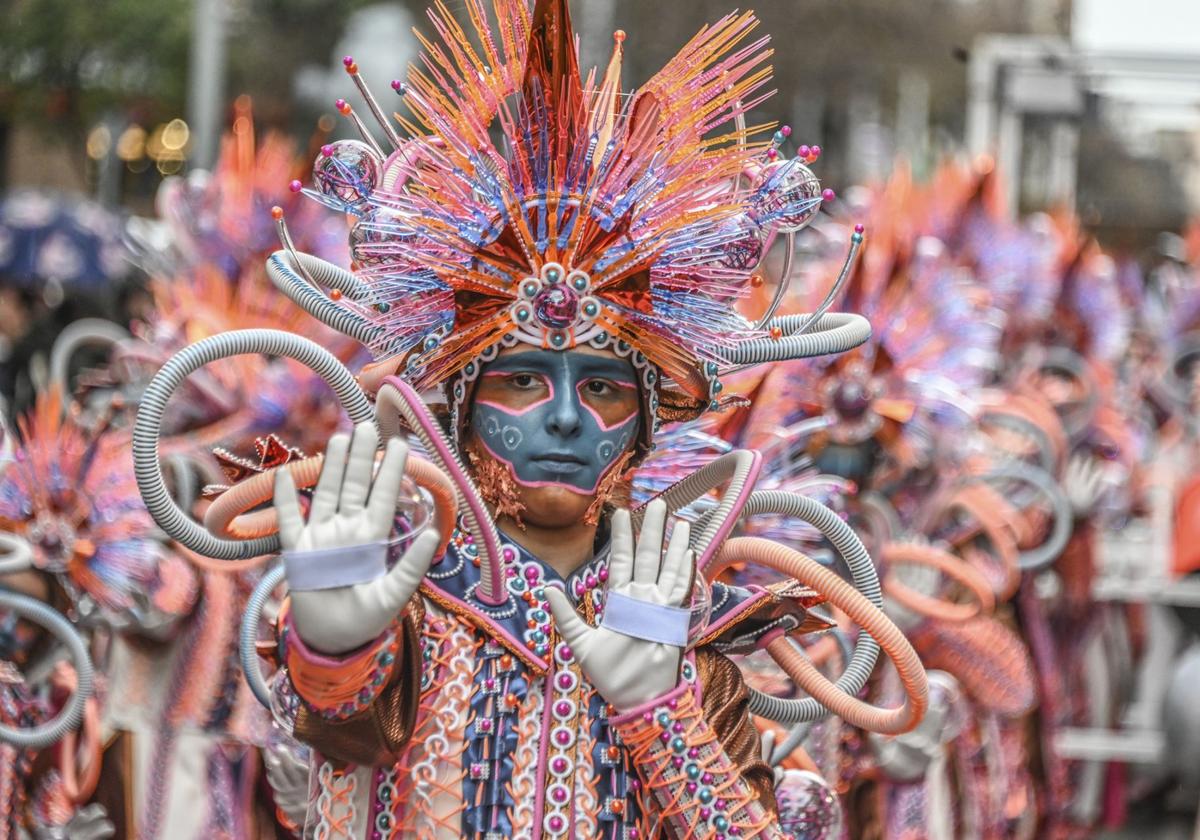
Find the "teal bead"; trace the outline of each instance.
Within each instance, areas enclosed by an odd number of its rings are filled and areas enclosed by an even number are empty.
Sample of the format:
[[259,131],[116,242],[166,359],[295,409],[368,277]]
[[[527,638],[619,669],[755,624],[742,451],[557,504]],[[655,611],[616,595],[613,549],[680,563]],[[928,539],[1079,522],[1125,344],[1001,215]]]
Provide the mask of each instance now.
[[703,787],[697,792],[697,797],[701,803],[708,804],[713,800],[714,796],[713,791],[707,787]]
[[667,728],[670,724],[670,716],[665,712],[663,712],[658,715],[656,719],[658,724],[663,728]]
[[682,753],[687,750],[687,745],[683,738],[677,737],[670,742],[671,750],[676,753]]
[[686,774],[690,780],[694,780],[700,777],[701,771],[698,765],[694,764],[688,764],[685,769]]
[[728,819],[723,816],[717,816],[713,821],[713,825],[717,831],[724,832],[728,829],[729,825]]

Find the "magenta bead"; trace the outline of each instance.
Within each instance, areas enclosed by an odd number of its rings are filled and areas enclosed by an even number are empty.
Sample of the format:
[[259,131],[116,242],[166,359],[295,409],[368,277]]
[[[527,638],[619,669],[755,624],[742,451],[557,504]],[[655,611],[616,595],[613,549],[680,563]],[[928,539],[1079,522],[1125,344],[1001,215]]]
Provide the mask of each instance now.
[[635,778],[629,781],[629,789],[634,792],[640,791],[640,780]]
[[334,152],[334,148],[331,144],[327,144],[322,146],[320,151],[323,156],[328,157],[332,156]]
[[559,757],[554,760],[552,764],[552,769],[557,773],[564,773],[567,769],[568,765],[566,759]]
[[552,831],[557,832],[562,830],[563,826],[563,822],[562,818],[556,815],[551,818],[549,822],[549,825]]
[[680,722],[675,722],[672,726],[672,730],[677,734],[684,732],[684,725]]
[[637,828],[630,828],[627,832],[628,837],[632,840],[640,840],[641,835]]
[[647,723],[652,722],[653,718],[652,713],[646,711],[643,715],[643,721]]
[[806,158],[809,156],[811,151],[809,145],[801,145],[797,151],[798,156],[802,158]]
[[297,193],[302,190],[302,182],[298,180],[292,180],[289,185],[290,192]]
[[340,111],[346,106],[345,100],[340,98],[335,101],[335,108]]
[[572,684],[572,677],[568,674],[564,673],[559,675],[558,680],[558,685],[561,689],[566,690],[570,688]]
[[686,785],[687,792],[690,794],[695,794],[697,790],[698,786],[695,782],[688,782]]
[[672,759],[672,763],[675,768],[678,769],[683,767],[684,761],[682,757],[676,756]]
[[511,562],[516,559],[516,551],[510,546],[505,546],[502,553],[503,555],[503,559],[507,562]]
[[836,197],[835,192],[831,189],[827,188],[822,191],[822,198],[825,202],[829,202],[833,201]]
[[561,701],[556,704],[556,713],[560,716],[566,716],[571,712],[572,708],[570,704],[566,701]]
[[600,582],[607,582],[609,575],[607,568],[599,570],[598,575]]
[[694,759],[699,758],[699,749],[696,747],[690,747],[687,754],[689,758]]
[[485,687],[489,690],[495,689],[496,682],[494,678],[486,678],[485,681]]
[[865,229],[864,225],[860,223],[854,225],[854,231],[859,234],[863,233]]
[[399,92],[403,85],[400,79],[395,79],[391,81],[391,86],[393,90]]
[[669,731],[663,731],[660,736],[660,740],[664,743],[670,742],[672,735]]
[[553,797],[556,802],[562,802],[566,801],[567,797],[567,792],[562,788],[556,788],[553,793]]
[[597,586],[597,579],[594,575],[590,574],[586,576],[586,584],[587,588],[592,589]]
[[564,746],[568,744],[570,740],[570,736],[568,732],[564,730],[558,730],[555,735],[555,739],[558,744]]
[[790,137],[792,130],[790,125],[783,125],[780,130],[781,134],[785,137]]
[[667,706],[672,710],[676,709],[678,705],[678,701],[676,699],[672,699],[668,701]]
[[768,149],[766,153],[769,160],[775,160],[778,156],[778,152],[774,149]]
[[706,785],[710,785],[714,782],[714,778],[712,774],[707,772],[702,775],[701,781]]
[[351,55],[345,55],[342,60],[344,66],[348,67],[355,62],[354,61]]
[[818,157],[822,154],[822,150],[821,146],[817,145],[813,145],[811,148],[811,153],[814,157]]
[[573,655],[572,649],[568,645],[562,644],[559,649],[559,654],[562,659],[567,660],[571,659]]

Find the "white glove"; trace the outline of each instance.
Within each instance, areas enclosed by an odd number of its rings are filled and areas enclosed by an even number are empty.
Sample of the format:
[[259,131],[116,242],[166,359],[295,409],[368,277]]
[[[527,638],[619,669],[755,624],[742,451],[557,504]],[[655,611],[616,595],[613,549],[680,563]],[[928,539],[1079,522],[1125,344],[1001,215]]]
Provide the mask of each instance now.
[[[398,438],[390,439],[372,489],[372,476],[379,437],[373,423],[365,422],[355,427],[352,444],[344,433],[330,439],[307,524],[303,520],[293,482],[287,469],[277,472],[275,491],[281,542],[284,551],[296,554],[362,546],[364,551],[376,551],[390,535],[408,451],[406,444]],[[294,590],[290,591],[292,619],[296,631],[307,645],[320,652],[335,655],[353,650],[381,635],[409,601],[429,567],[439,544],[439,534],[432,528],[419,535],[393,568],[375,580],[337,588]]]
[[[633,637],[604,626],[591,628],[577,613],[564,592],[555,587],[546,587],[546,595],[558,629],[585,674],[603,698],[620,711],[628,711],[668,693],[677,686],[683,647]],[[688,547],[689,524],[681,521],[676,525],[664,558],[662,547],[664,528],[667,515],[665,503],[656,499],[647,507],[635,555],[630,514],[625,510],[615,511],[611,520],[612,540],[607,590],[650,605],[687,608],[695,561]]]
[[34,840],[106,840],[116,834],[114,825],[108,818],[105,808],[97,802],[78,809],[68,822],[62,825],[50,826],[37,824],[34,829]]
[[1098,460],[1085,454],[1076,454],[1071,457],[1066,467],[1062,483],[1076,518],[1084,518],[1093,511],[1104,489],[1104,467]]
[[274,804],[295,824],[304,826],[309,804],[309,786],[310,764],[307,748],[277,729],[268,739],[262,751],[263,762],[267,779],[272,790]]

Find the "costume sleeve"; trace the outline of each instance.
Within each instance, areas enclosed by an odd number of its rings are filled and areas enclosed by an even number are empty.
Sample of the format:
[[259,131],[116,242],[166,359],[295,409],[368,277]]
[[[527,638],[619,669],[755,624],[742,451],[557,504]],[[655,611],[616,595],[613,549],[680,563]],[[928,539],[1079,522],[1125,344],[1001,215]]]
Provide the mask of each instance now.
[[735,665],[717,653],[701,649],[696,660],[704,687],[703,698],[698,700],[692,686],[685,683],[657,700],[614,718],[614,724],[631,753],[647,797],[646,811],[660,815],[674,837],[752,838],[782,838],[784,834],[777,824],[772,773],[759,757],[759,739],[748,714],[748,692]]
[[413,732],[418,705],[421,679],[419,628],[423,611],[418,597],[413,599],[407,609],[379,638],[356,651],[337,657],[324,656],[307,647],[291,625],[290,611],[285,610],[278,620],[280,656],[301,705],[295,724],[295,736],[329,758],[358,765],[375,766],[392,763]]

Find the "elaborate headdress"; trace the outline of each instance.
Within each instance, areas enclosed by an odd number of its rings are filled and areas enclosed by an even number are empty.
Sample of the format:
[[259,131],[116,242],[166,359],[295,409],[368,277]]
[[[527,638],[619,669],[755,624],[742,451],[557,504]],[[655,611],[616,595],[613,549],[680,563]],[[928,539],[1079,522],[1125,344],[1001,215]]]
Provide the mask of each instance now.
[[16,534],[32,546],[32,566],[54,576],[81,621],[98,620],[118,626],[157,621],[163,615],[181,614],[191,608],[197,584],[186,563],[165,547],[141,501],[131,473],[129,452],[122,435],[85,430],[64,414],[61,396],[53,389],[40,397],[32,413],[19,422],[21,438],[10,463],[0,466],[0,531]]
[[[867,324],[850,315],[795,316],[751,322],[736,311],[772,232],[796,232],[818,212],[824,194],[808,166],[814,152],[785,161],[778,151],[788,131],[760,140],[768,126],[748,128],[743,115],[769,95],[766,38],[750,39],[758,21],[749,13],[728,16],[702,30],[638,92],[623,93],[620,80],[625,34],[618,31],[608,70],[581,75],[566,0],[539,0],[531,14],[522,0],[468,0],[469,32],[440,4],[429,13],[438,37],[422,39],[425,56],[395,88],[413,116],[399,120],[411,139],[401,140],[348,57],[345,65],[395,149],[386,157],[347,102],[337,104],[361,129],[365,142],[343,141],[324,147],[315,164],[312,197],[359,218],[351,234],[353,276],[291,249],[273,255],[270,266],[275,282],[307,310],[368,344],[385,373],[400,372],[419,390],[444,383],[459,372],[471,379],[483,352],[519,341],[557,350],[588,343],[634,356],[659,415],[676,420],[723,404],[721,374],[734,366],[845,350],[867,340]],[[460,378],[453,401],[466,395]]]

